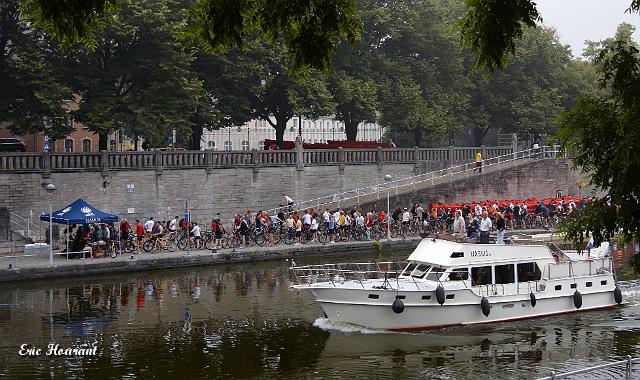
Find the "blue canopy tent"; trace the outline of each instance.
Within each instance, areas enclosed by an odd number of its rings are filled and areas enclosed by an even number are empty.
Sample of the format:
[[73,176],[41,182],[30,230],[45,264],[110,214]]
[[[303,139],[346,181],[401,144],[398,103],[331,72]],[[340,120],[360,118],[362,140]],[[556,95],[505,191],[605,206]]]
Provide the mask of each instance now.
[[[119,216],[106,213],[97,209],[82,199],[78,199],[63,209],[53,212],[52,221],[56,223],[69,225],[74,224],[86,224],[101,223],[118,222]],[[49,214],[44,214],[40,216],[40,220],[49,222],[50,218]]]
[[[92,206],[82,199],[78,199],[66,207],[60,210],[53,212],[51,221],[58,224],[72,225],[73,224],[86,224],[118,222],[119,217],[99,210]],[[50,214],[44,214],[40,216],[40,220],[47,222],[49,222]],[[68,240],[68,234],[65,234],[66,238],[67,252],[69,251]]]

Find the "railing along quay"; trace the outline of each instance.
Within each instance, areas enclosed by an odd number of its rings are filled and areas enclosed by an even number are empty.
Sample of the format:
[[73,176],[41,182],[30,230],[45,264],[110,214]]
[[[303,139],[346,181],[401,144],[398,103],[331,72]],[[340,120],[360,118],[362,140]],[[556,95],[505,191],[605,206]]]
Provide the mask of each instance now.
[[640,358],[631,358],[631,356],[627,356],[625,360],[622,360],[610,363],[588,367],[577,370],[565,372],[559,372],[551,371],[550,376],[537,379],[539,380],[549,380],[562,379],[585,373],[596,372],[605,369],[624,366],[625,379],[628,380],[632,379],[633,371],[633,364],[640,363]]
[[[446,168],[425,173],[396,179],[391,181],[358,188],[313,199],[298,201],[295,205],[296,209],[332,207],[355,204],[359,205],[364,201],[379,200],[388,193],[396,195],[404,189],[416,189],[416,186],[435,185],[443,182],[465,178],[476,173],[475,148],[459,148],[460,157],[467,157],[471,150],[474,157],[461,164],[453,165]],[[514,152],[510,149],[492,148],[489,157],[482,159],[482,173],[509,168],[519,164],[533,161],[558,158],[561,153],[559,146],[543,146],[536,149],[530,149]],[[278,208],[274,208],[266,211],[271,213]],[[404,156],[400,156],[398,160],[404,160]]]
[[301,170],[307,166],[331,165],[388,164],[402,164],[441,163],[448,167],[459,163],[473,161],[476,153],[481,150],[483,159],[489,159],[510,154],[514,149],[507,147],[459,147],[437,148],[392,148],[342,149],[304,150],[300,145],[296,149],[286,150],[216,151],[212,150],[190,151],[147,151],[68,153],[34,153],[8,152],[0,153],[0,172],[28,173],[39,172],[46,175],[52,172],[93,171],[107,173],[111,171],[134,170],[155,170],[160,173],[164,170],[203,168],[209,170],[216,168],[241,167],[294,166]]

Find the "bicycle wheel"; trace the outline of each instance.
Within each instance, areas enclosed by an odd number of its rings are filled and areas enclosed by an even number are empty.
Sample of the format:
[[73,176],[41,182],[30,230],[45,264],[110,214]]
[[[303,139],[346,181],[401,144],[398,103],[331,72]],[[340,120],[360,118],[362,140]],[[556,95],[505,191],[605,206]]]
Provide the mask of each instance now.
[[280,244],[282,241],[282,235],[279,233],[274,233],[273,237],[273,241],[274,245]]
[[285,244],[290,245],[294,243],[295,239],[295,234],[290,232],[287,232],[284,237],[284,240]]
[[264,233],[259,233],[261,234],[256,235],[254,239],[255,244],[261,247],[264,247],[267,241],[267,239]]
[[126,253],[130,253],[134,252],[135,248],[135,246],[133,242],[130,240],[124,241],[123,248]]
[[329,242],[329,236],[327,232],[328,231],[322,231],[318,233],[318,241],[321,243],[326,243],[328,240]]
[[142,247],[145,252],[152,252],[154,248],[154,241],[152,240],[145,240]]
[[175,252],[176,250],[176,244],[175,240],[169,239],[168,239],[166,244],[165,249],[169,251],[170,252]]
[[183,250],[187,250],[187,249],[189,245],[189,238],[184,235],[180,235],[177,240],[176,244],[178,249]]

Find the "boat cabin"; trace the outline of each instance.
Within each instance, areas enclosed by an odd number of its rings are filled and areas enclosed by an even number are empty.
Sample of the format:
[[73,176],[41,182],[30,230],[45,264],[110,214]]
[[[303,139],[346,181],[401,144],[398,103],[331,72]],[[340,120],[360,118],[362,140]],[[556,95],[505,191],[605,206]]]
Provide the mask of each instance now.
[[541,280],[544,269],[548,264],[555,264],[556,260],[548,247],[539,245],[533,246],[458,243],[450,241],[433,239],[424,239],[408,258],[409,263],[404,269],[401,276],[414,281],[429,281],[444,282],[459,281],[464,282],[465,287],[469,285],[476,286],[501,284],[503,285],[523,283]]

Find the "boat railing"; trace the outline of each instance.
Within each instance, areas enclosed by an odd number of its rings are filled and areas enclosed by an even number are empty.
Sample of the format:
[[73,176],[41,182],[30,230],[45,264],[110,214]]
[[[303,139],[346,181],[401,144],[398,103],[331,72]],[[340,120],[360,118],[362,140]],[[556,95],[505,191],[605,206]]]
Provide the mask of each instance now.
[[296,285],[311,284],[322,282],[327,282],[335,286],[346,281],[357,281],[364,288],[363,281],[374,279],[385,279],[384,287],[392,288],[392,280],[397,279],[401,274],[407,263],[395,262],[388,262],[348,263],[323,264],[317,265],[293,266],[289,268],[293,275],[292,279]]
[[538,281],[528,281],[526,282],[518,282],[517,289],[517,293],[520,294],[528,294],[534,291],[536,292],[541,291],[540,285]]
[[612,261],[611,257],[602,257],[604,258],[592,259],[587,259],[583,261],[577,261],[554,263],[548,263],[548,271],[549,279],[556,279],[594,275],[607,274],[613,273]]

